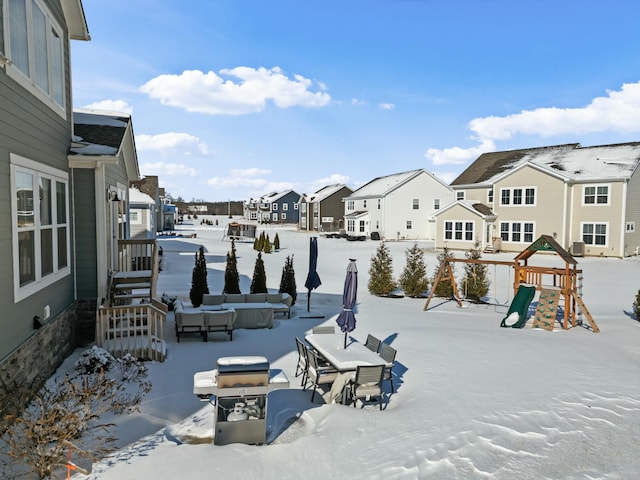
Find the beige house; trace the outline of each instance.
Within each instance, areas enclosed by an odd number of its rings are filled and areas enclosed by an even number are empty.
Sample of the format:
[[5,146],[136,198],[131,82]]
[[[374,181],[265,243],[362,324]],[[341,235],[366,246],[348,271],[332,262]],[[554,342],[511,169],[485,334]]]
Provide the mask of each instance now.
[[640,254],[640,142],[588,147],[573,144],[489,153],[482,154],[451,185],[454,190],[456,201],[436,213],[436,248],[469,249],[477,239],[484,249],[519,252],[542,234],[550,235],[565,248],[576,255],[623,257]]

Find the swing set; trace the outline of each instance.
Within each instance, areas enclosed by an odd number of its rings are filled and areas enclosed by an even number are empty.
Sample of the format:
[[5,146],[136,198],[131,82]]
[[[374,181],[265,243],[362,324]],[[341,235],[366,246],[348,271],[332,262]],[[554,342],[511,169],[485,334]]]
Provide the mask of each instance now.
[[[520,285],[525,284],[533,286],[540,292],[542,298],[546,298],[550,292],[557,291],[564,300],[564,312],[562,326],[564,330],[582,323],[578,321],[578,315],[583,314],[595,334],[600,331],[581,297],[582,281],[582,270],[577,268],[578,262],[549,235],[542,235],[524,250],[515,257],[514,261],[506,261],[475,259],[462,259],[450,257],[444,259],[438,271],[423,309],[426,311],[438,285],[441,281],[450,281],[453,289],[453,298],[462,309],[462,302],[453,273],[452,263],[462,263],[484,265],[494,265],[494,278],[496,266],[506,266],[513,267],[514,271],[513,292],[515,297]],[[529,258],[537,252],[548,252],[557,254],[564,262],[564,268],[545,267],[528,265]],[[536,318],[543,315],[549,320],[551,314],[542,311],[544,307],[539,300]],[[553,319],[549,321],[543,321],[538,325],[534,320],[534,326],[540,326],[548,330],[553,328]]]

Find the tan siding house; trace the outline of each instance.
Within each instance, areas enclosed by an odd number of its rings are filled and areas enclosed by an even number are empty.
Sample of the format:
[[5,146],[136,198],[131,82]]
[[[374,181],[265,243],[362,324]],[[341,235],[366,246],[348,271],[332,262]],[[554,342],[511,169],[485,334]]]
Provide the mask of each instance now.
[[[489,220],[484,235],[475,236],[483,247],[516,252],[521,250],[541,235],[550,235],[575,255],[622,257],[640,253],[640,239],[636,227],[640,214],[640,195],[638,166],[640,161],[640,142],[622,144],[586,147],[575,144],[483,154],[452,183],[458,203],[467,202],[477,211],[476,222]],[[463,238],[451,243],[451,232],[447,229],[453,224],[454,236],[461,236],[455,229],[459,209],[447,208],[436,214],[436,249],[446,245],[452,248],[469,249],[473,244],[463,227]],[[490,216],[479,212],[491,211]],[[479,222],[473,232],[478,233]]]

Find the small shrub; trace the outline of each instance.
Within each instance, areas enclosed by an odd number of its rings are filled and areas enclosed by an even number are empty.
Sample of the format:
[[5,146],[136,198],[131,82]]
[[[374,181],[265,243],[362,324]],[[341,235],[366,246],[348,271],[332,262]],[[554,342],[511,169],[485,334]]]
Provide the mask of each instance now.
[[635,302],[634,302],[633,306],[633,310],[636,320],[640,321],[640,290],[639,290],[636,296]]

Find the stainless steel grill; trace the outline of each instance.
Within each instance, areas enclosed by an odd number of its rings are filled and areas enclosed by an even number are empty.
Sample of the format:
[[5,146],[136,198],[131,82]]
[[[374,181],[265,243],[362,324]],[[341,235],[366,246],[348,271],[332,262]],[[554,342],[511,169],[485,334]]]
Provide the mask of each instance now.
[[258,356],[245,356],[243,357],[222,357],[218,360],[216,369],[210,371],[198,372],[194,375],[194,392],[202,401],[208,401],[215,407],[214,420],[214,445],[224,445],[232,443],[263,444],[266,440],[267,412],[267,395],[271,390],[289,388],[289,380],[282,371],[271,371],[268,359]]

